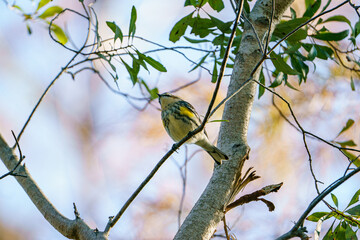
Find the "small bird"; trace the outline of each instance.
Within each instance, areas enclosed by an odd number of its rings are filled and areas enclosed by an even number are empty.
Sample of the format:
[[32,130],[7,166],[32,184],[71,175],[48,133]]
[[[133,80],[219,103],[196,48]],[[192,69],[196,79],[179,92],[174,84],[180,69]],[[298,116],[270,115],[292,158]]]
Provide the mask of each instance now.
[[[158,94],[159,100],[161,107],[161,115],[163,124],[165,129],[171,138],[176,142],[180,141],[183,138],[190,132],[196,129],[201,123],[200,117],[191,104],[185,101],[178,97],[168,93]],[[209,153],[216,163],[220,165],[222,160],[228,160],[228,156],[212,144],[209,140],[205,129],[188,140],[186,143],[191,144],[193,143],[201,147]]]

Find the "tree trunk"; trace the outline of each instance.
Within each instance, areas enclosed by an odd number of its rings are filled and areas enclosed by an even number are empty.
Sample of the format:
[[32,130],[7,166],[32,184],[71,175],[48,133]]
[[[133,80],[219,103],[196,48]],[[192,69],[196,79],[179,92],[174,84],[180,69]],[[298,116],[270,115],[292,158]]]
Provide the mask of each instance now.
[[[256,82],[250,81],[238,94],[226,103],[222,118],[229,121],[221,123],[218,145],[230,158],[229,162],[225,162],[220,166],[216,167],[208,185],[176,234],[175,239],[210,239],[219,223],[224,217],[224,209],[232,196],[234,189],[234,184],[241,174],[242,167],[249,150],[247,143],[247,133],[251,111],[256,91]],[[259,44],[253,30],[249,24],[245,22],[245,28],[243,34],[239,52],[236,57],[227,96],[237,91],[243,82],[247,80],[256,65],[262,57],[262,53],[260,49]],[[272,0],[258,0],[253,9],[248,17],[255,29],[260,39],[265,43],[268,29],[272,13]],[[293,0],[275,0],[275,6],[274,17],[272,21],[271,34],[275,27],[280,20],[286,9],[288,9]],[[252,77],[258,79],[261,68],[260,66]]]

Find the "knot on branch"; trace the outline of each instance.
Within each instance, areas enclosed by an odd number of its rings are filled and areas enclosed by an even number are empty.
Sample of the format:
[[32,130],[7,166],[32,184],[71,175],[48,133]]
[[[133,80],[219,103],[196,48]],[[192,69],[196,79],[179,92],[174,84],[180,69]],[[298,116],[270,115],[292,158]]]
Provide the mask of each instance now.
[[236,143],[237,144],[233,144],[231,148],[231,156],[228,157],[233,158],[238,158],[243,159],[240,162],[240,163],[246,161],[244,160],[248,160],[249,158],[250,147],[248,145]]

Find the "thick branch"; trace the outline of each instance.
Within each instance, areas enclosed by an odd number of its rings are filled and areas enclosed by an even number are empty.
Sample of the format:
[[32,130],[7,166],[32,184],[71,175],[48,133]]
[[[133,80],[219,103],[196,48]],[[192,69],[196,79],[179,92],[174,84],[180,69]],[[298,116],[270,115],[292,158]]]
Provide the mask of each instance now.
[[[174,239],[209,239],[224,216],[224,207],[231,196],[232,189],[241,172],[242,167],[249,149],[246,139],[251,110],[254,99],[256,89],[256,85],[252,80],[240,92],[226,103],[223,116],[228,121],[222,123],[219,136],[219,147],[230,157],[229,161],[216,168],[210,181],[200,198],[186,219],[176,235]],[[245,24],[240,50],[236,57],[235,63],[227,95],[228,96],[237,91],[243,82],[248,79],[252,71],[262,57],[262,53],[253,30],[249,24]],[[293,0],[279,0],[275,1],[274,20],[270,21],[272,13],[272,0],[258,0],[248,18],[252,23],[260,39],[263,39],[269,28],[269,23],[272,22],[271,31],[279,21],[285,10],[289,7]],[[261,68],[258,68],[253,77],[257,79]]]
[[[107,239],[107,236],[100,232],[96,232],[87,225],[82,219],[78,218],[71,220],[65,217],[53,206],[42,192],[33,179],[25,166],[20,164],[16,169],[16,173],[22,176],[15,176],[16,179],[21,186],[34,204],[48,222],[63,235],[69,239],[90,240],[92,239],[101,240]],[[0,134],[0,157],[5,166],[11,171],[19,162],[18,158]]]

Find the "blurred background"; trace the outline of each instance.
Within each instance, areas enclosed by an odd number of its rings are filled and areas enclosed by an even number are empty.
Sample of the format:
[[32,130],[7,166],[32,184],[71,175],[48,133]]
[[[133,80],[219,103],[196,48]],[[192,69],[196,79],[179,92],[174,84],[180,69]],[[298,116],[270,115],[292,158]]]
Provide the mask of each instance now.
[[[96,75],[89,71],[83,71],[73,80],[69,74],[64,74],[54,85],[44,99],[24,133],[20,143],[27,168],[44,193],[57,209],[68,218],[74,218],[73,206],[75,202],[81,217],[92,227],[103,231],[109,217],[116,214],[128,198],[161,158],[173,144],[163,128],[157,99],[148,105],[145,101],[132,100],[111,91]],[[254,103],[248,136],[251,152],[245,168],[253,167],[261,178],[249,185],[241,194],[251,193],[267,185],[285,182],[279,192],[266,196],[276,207],[274,212],[269,212],[266,206],[260,202],[254,202],[230,211],[227,215],[227,221],[232,233],[240,239],[273,239],[289,230],[316,194],[309,167],[308,157],[302,141],[302,135],[282,118],[273,104],[272,94],[265,92],[264,96]],[[0,132],[11,146],[14,142],[11,131],[18,133],[44,90],[61,69],[74,55],[50,39],[46,25],[35,22],[30,24],[32,35],[28,34],[23,17],[1,1],[0,9]],[[197,146],[184,146],[166,162],[125,213],[110,233],[110,239],[172,239],[178,228],[204,189],[212,173],[213,160]],[[336,140],[351,140],[360,145],[359,110],[359,78],[354,78],[356,90],[350,90],[350,74],[334,62],[319,61],[314,69],[312,65],[307,83],[298,87],[296,78],[290,80],[300,91],[279,87],[275,89],[291,103],[297,117],[305,129],[327,140],[334,140],[349,118],[355,119],[355,125]],[[191,11],[183,6],[183,1],[140,0],[128,1],[102,0],[93,5],[98,17],[100,35],[109,38],[114,35],[104,22],[115,21],[125,32],[128,26],[132,4],[137,8],[137,35],[168,47],[175,46],[169,39],[169,33],[176,22]],[[40,214],[13,177],[7,177],[0,181],[0,239],[36,239],[40,240],[65,239]],[[205,114],[214,86],[208,73],[200,70],[187,73],[194,66],[181,55],[173,51],[161,51],[149,55],[167,67],[167,73],[152,72],[139,72],[151,88],[157,87],[161,93],[197,80],[194,84],[181,90],[176,94],[192,103],[201,115]],[[325,187],[343,175],[349,163],[338,150],[308,137],[308,144],[312,155],[315,174]],[[87,29],[86,22],[74,14],[65,14],[59,21],[77,46],[83,43]],[[358,189],[360,177],[355,176],[333,192],[339,198],[339,209],[344,208]],[[125,69],[119,67],[117,72],[119,76],[118,84],[120,91],[141,97],[141,90],[133,86]],[[206,128],[211,140],[216,141],[220,123],[209,123]],[[81,5],[76,1],[59,1],[53,3],[60,6],[82,11]],[[37,5],[37,1],[16,1],[26,11],[32,12]],[[229,21],[235,16],[226,2],[226,9],[218,17]],[[343,7],[336,12],[348,12],[347,17],[353,22],[359,20],[351,8]],[[199,52],[184,50],[185,55],[197,62],[202,56]],[[144,51],[155,47],[141,41],[134,40],[134,45]],[[285,104],[275,97],[275,104],[289,117],[289,112]],[[225,96],[229,77],[225,77],[218,102]],[[292,7],[302,13],[302,1],[296,0]],[[305,222],[310,233],[314,231],[316,224],[312,222]],[[188,158],[185,186],[182,166]],[[105,74],[110,85],[117,90],[114,80]],[[0,163],[0,176],[8,170]],[[315,211],[328,210],[321,203]],[[216,234],[223,234],[223,227],[220,223]],[[212,119],[221,119],[222,109]],[[186,186],[183,207],[179,206]],[[343,25],[336,23],[331,27],[340,29]],[[182,40],[177,45],[187,46],[186,41]],[[329,227],[325,222],[324,229]],[[199,47],[207,48],[206,44]]]

